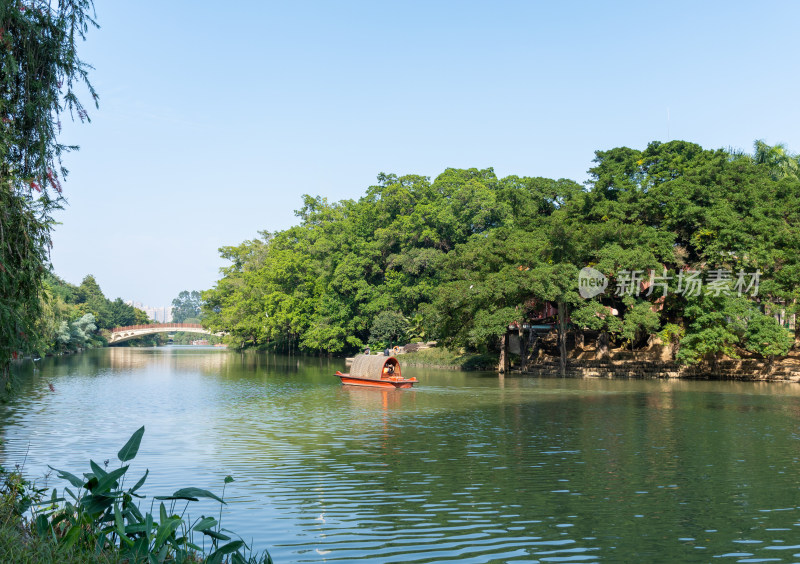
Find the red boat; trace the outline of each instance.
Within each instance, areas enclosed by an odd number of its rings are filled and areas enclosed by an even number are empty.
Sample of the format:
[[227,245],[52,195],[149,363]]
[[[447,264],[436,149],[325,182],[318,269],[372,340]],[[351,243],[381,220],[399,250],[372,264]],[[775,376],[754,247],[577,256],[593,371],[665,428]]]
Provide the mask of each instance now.
[[406,379],[402,377],[399,361],[395,357],[379,355],[369,355],[364,354],[354,357],[350,373],[345,375],[337,370],[336,374],[344,385],[365,386],[387,388],[410,388],[418,381],[414,377]]

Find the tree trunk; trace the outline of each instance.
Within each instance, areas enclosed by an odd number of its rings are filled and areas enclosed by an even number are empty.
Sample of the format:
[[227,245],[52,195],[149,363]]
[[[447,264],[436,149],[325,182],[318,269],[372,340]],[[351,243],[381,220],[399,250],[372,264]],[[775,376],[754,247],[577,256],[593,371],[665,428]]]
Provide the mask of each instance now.
[[507,373],[510,367],[510,361],[508,351],[508,331],[500,338],[500,358],[498,367],[498,371],[501,375]]
[[608,358],[608,346],[609,342],[608,333],[605,331],[601,331],[597,338],[596,351],[595,358],[598,360],[604,360]]
[[563,302],[558,302],[558,318],[559,322],[558,327],[559,355],[559,372],[562,377],[566,377],[566,366],[567,362],[566,353],[566,311],[567,305]]
[[523,328],[521,328],[520,333],[520,344],[521,348],[520,353],[520,370],[524,373],[527,369],[528,349],[530,342],[530,331]]

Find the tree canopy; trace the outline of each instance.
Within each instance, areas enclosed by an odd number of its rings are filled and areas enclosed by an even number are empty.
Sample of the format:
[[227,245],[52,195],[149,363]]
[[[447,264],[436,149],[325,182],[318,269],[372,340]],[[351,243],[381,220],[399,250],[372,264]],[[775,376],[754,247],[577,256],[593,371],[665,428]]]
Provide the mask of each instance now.
[[[565,331],[602,331],[622,345],[636,347],[663,329],[679,342],[679,361],[694,362],[744,350],[762,356],[785,354],[793,339],[775,318],[785,321],[796,309],[800,276],[800,186],[795,157],[782,146],[770,147],[756,141],[754,155],[707,149],[683,140],[666,143],[654,142],[641,150],[623,147],[597,152],[587,185],[538,177],[497,177],[492,169],[448,169],[434,179],[413,175],[381,174],[361,199],[331,203],[320,197],[304,196],[298,224],[284,231],[262,232],[258,238],[220,251],[231,262],[214,288],[203,293],[205,321],[211,329],[229,331],[236,345],[337,353],[392,340],[402,325],[408,339],[412,332],[452,345],[483,350],[494,347],[511,323],[532,320],[557,324]],[[578,294],[578,272],[590,266],[608,280],[607,291],[587,299]],[[697,297],[686,286],[700,283]]]
[[57,140],[64,111],[84,122],[90,118],[76,93],[76,85],[83,84],[96,105],[97,96],[87,78],[88,67],[77,55],[77,43],[84,39],[89,27],[94,25],[92,0],[22,0],[13,2],[0,2],[0,372],[6,375],[9,360],[16,351],[31,349],[38,338],[44,298],[44,280],[49,264],[50,233],[53,225],[52,214],[62,202],[62,182],[68,173],[61,161],[64,152],[74,148]]
[[185,290],[180,292],[178,296],[172,301],[173,310],[172,311],[172,321],[177,323],[190,322],[186,320],[192,320],[199,321],[202,317],[202,302],[201,293],[197,291],[189,291]]

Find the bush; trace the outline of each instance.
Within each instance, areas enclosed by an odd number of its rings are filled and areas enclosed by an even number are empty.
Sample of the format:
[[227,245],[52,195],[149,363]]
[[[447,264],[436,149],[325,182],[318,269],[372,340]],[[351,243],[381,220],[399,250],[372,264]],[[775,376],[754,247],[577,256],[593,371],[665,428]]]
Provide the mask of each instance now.
[[498,355],[461,352],[455,352],[442,347],[429,348],[421,350],[410,351],[408,346],[406,346],[406,353],[402,359],[402,363],[437,367],[453,367],[465,370],[494,369],[498,363]]

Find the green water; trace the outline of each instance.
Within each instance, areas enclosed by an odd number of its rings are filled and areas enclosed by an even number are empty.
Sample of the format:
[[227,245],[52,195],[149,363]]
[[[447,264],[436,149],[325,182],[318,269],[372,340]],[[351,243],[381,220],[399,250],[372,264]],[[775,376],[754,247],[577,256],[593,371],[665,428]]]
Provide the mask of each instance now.
[[[236,353],[222,350],[174,347],[161,349],[105,349],[74,356],[17,365],[20,389],[15,400],[0,408],[0,457],[6,466],[23,463],[30,476],[44,476],[48,464],[77,473],[87,469],[89,460],[111,459],[130,434],[143,423],[147,430],[133,469],[136,476],[149,467],[147,498],[190,485],[221,491],[223,478],[230,473],[236,481],[227,487],[223,525],[271,552],[276,562],[462,562],[466,563],[545,562],[800,562],[800,387],[795,385],[721,382],[543,379],[405,368],[403,374],[421,380],[415,390],[386,390],[342,387],[333,375],[345,362]],[[215,510],[199,505],[193,514]]]

